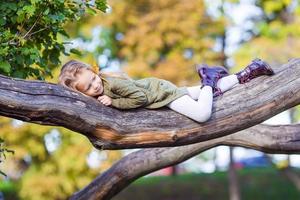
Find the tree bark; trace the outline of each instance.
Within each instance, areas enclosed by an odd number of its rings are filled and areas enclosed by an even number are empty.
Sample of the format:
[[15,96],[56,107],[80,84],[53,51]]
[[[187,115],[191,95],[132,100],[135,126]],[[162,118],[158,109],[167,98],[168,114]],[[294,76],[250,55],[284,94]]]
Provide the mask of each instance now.
[[204,142],[195,144],[177,147],[144,149],[130,154],[124,157],[105,172],[97,177],[93,182],[80,191],[74,194],[71,198],[71,200],[77,200],[98,199],[105,200],[109,199],[118,193],[132,182],[138,178],[149,173],[165,167],[180,163],[206,150],[219,145],[240,146],[254,149],[268,153],[287,153],[291,154],[300,152],[300,124],[292,125],[266,125],[260,124],[239,132],[229,135]]
[[[266,155],[266,157],[269,162],[273,167],[278,169],[279,175],[280,175],[287,178],[297,189],[299,192],[300,190],[300,177],[298,173],[296,173],[290,165],[289,162],[286,167],[282,167],[278,168],[276,165],[276,163],[274,163],[271,156],[270,155]],[[299,131],[300,133],[300,130]]]
[[143,108],[131,110],[123,111],[104,106],[95,99],[74,92],[52,83],[47,83],[40,81],[34,81],[24,80],[0,76],[0,115],[40,124],[49,125],[62,126],[87,136],[95,147],[99,149],[117,149],[132,148],[177,146],[195,143],[221,137],[250,127],[260,123],[273,116],[300,103],[300,59],[295,59],[273,71],[277,74],[270,77],[266,76],[259,77],[246,84],[241,84],[219,97],[214,101],[212,118],[208,121],[200,124],[186,117],[167,108],[163,108],[154,110],[148,110]]
[[299,174],[295,172],[292,168],[293,167],[288,166],[287,168],[279,169],[280,173],[281,172],[294,184],[298,191],[300,191],[300,178]]
[[228,174],[229,188],[229,199],[232,200],[239,200],[241,199],[241,195],[238,178],[237,169],[235,167],[234,162],[233,149],[235,147],[230,147],[230,158]]

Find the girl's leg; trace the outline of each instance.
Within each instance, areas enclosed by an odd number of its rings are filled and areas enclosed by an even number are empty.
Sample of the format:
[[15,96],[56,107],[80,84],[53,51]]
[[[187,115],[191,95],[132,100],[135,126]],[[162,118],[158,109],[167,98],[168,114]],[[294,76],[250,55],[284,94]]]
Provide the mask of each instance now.
[[195,86],[187,87],[188,92],[190,97],[195,100],[197,100],[199,96],[201,89],[201,85],[199,85]]
[[239,83],[237,76],[238,75],[233,74],[231,75],[229,75],[224,77],[220,79],[219,80],[217,83],[217,87],[219,87],[223,93],[224,92],[227,91],[237,84]]
[[173,110],[182,114],[198,122],[204,122],[208,120],[210,118],[212,110],[213,98],[212,87],[208,86],[204,86],[200,91],[198,97],[197,102],[188,95],[185,95],[173,101],[167,105],[167,106]]
[[[239,83],[237,76],[234,74],[230,75],[229,75],[222,78],[217,82],[217,86],[221,89],[222,92],[228,91],[230,89],[235,85]],[[197,100],[201,90],[201,86],[192,86],[187,88],[189,93],[189,96],[193,98],[195,100]]]

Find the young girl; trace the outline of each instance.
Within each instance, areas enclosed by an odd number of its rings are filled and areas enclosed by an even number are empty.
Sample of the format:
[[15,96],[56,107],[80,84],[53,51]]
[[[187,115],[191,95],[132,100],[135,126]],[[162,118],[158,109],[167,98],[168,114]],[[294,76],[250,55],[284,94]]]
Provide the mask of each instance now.
[[166,106],[173,110],[186,116],[198,122],[205,122],[210,118],[212,110],[213,98],[221,94],[230,89],[238,83],[242,84],[247,82],[256,77],[263,75],[272,75],[274,73],[270,66],[265,62],[259,59],[255,59],[243,70],[235,74],[229,75],[226,69],[220,66],[214,67],[209,67],[206,65],[197,65],[197,71],[202,81],[202,85],[187,87],[178,87],[168,81],[152,77],[136,80],[108,75],[102,73],[96,74],[87,64],[74,60],[72,60],[64,64],[59,75],[59,84],[88,96],[94,97],[106,106],[111,106],[120,109],[129,109],[143,107],[150,109],[154,109]]

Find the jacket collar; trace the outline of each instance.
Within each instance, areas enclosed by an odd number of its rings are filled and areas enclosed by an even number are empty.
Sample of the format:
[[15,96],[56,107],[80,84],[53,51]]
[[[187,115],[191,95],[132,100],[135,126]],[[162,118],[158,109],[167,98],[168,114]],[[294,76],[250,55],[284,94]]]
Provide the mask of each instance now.
[[108,77],[106,77],[100,76],[100,73],[99,76],[101,78],[103,85],[103,94],[101,95],[106,95],[111,97],[112,96],[111,85],[108,79]]

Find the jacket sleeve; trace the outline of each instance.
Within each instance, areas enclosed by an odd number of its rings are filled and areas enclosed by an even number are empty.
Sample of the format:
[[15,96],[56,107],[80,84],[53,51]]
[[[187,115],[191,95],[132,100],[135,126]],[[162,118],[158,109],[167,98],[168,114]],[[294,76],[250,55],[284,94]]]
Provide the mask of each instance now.
[[111,89],[113,93],[117,94],[122,97],[118,98],[113,98],[112,101],[112,106],[121,109],[128,109],[140,107],[146,104],[147,102],[147,97],[145,93],[131,81],[129,80],[119,80]]

